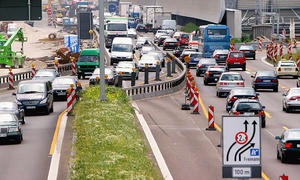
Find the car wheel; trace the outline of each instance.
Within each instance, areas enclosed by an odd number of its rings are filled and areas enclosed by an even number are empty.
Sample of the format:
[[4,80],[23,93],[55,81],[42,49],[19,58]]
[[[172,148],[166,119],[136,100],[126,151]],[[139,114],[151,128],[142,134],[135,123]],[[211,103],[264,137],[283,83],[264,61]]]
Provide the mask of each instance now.
[[295,79],[296,79],[299,77],[297,76],[292,77]]
[[284,105],[282,105],[282,110],[285,111],[286,111],[286,107],[285,109]]
[[208,83],[205,79],[204,81],[204,85],[208,85]]
[[278,149],[277,150],[277,159],[280,160],[280,155]]
[[163,61],[162,66],[163,67],[165,67],[165,61]]
[[165,46],[164,48],[163,46],[163,50],[166,50]]
[[140,79],[139,78],[139,76],[136,76],[136,80]]
[[77,75],[78,79],[81,79],[81,75],[79,74]]
[[297,87],[299,87],[299,83],[297,83]]
[[220,94],[217,90],[216,95],[218,97],[220,97]]
[[286,163],[287,161],[287,157],[283,154],[281,154],[281,159],[280,159],[282,163]]
[[200,77],[200,72],[196,71],[196,76],[199,77]]
[[278,87],[276,87],[272,90],[275,92],[278,92]]
[[85,75],[82,75],[82,79],[85,79]]
[[253,60],[255,60],[256,59],[254,55]]
[[262,121],[262,128],[265,128],[266,124],[266,122],[264,118]]
[[24,126],[25,122],[25,118],[23,117],[21,122]]
[[23,138],[22,139],[22,135],[20,135],[15,139],[17,144],[20,144],[21,143]]
[[47,107],[45,111],[45,115],[49,115],[50,113],[50,109]]
[[291,113],[291,108],[287,107],[286,106],[286,111],[287,113]]

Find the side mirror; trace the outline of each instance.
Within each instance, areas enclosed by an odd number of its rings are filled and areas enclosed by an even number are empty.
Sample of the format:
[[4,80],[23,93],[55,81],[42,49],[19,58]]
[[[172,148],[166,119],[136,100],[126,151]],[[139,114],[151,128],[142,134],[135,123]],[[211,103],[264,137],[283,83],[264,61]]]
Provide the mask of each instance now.
[[265,109],[267,107],[263,106],[262,105],[262,109]]
[[109,49],[110,54],[111,53],[111,49]]
[[276,141],[277,140],[278,140],[282,139],[278,136],[275,136]]
[[15,96],[16,94],[16,92],[14,92],[11,94]]

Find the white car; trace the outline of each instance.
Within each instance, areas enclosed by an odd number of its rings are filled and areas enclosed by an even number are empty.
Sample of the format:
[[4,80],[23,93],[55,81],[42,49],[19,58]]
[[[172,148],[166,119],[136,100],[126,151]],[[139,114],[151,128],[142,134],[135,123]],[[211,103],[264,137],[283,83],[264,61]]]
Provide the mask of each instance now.
[[136,75],[136,79],[138,79],[138,71],[137,67],[135,63],[131,61],[132,62],[128,61],[120,61],[116,67],[115,70],[117,75],[118,73],[119,77],[120,72],[122,72],[122,79],[129,79],[129,80],[131,79],[131,75],[133,71],[133,68],[135,68]]
[[152,46],[143,46],[140,52],[140,58],[144,55],[152,51],[155,51],[155,48]]
[[146,64],[148,64],[148,70],[151,71],[155,71],[156,69],[157,62],[160,60],[156,59],[158,58],[152,55],[147,54],[143,56],[142,57],[139,62],[139,71],[144,71],[145,69]]
[[279,61],[276,67],[275,68],[275,73],[277,77],[284,76],[293,76],[295,78],[299,77],[298,76],[299,69],[294,61]]
[[159,59],[157,60],[159,60],[162,67],[165,67],[165,59],[163,53],[160,51],[152,51],[147,54],[152,55],[153,55]]
[[222,73],[217,83],[216,88],[217,88],[216,93],[217,96],[220,97],[223,95],[228,95],[233,88],[242,87],[246,86],[243,78],[240,73],[234,72],[225,72],[223,73]]
[[145,43],[147,40],[150,44],[151,39],[148,37],[138,37],[136,44],[136,49],[138,49],[142,48],[142,47]]
[[290,89],[283,93],[282,107],[284,111],[288,112],[288,113],[292,111],[293,110],[300,109],[300,88],[290,88]]
[[136,39],[137,38],[137,34],[135,29],[128,29],[128,37],[130,37]]
[[168,35],[168,34],[166,30],[157,30],[157,31],[154,37],[154,41],[156,44],[158,40],[161,35]]

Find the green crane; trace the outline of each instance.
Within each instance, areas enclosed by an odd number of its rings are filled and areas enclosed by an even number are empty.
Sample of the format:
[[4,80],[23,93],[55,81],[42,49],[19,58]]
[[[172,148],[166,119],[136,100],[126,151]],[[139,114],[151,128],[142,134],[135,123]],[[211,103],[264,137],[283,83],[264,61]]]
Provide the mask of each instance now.
[[[20,67],[18,68],[22,68],[24,63],[25,57],[23,54],[23,43],[26,42],[27,41],[24,36],[23,33],[22,28],[19,28],[10,38],[6,39],[5,40],[1,34],[0,35],[0,66],[3,68],[7,65],[13,68]],[[22,44],[21,50],[19,51],[12,51],[11,45],[16,41],[21,42]]]

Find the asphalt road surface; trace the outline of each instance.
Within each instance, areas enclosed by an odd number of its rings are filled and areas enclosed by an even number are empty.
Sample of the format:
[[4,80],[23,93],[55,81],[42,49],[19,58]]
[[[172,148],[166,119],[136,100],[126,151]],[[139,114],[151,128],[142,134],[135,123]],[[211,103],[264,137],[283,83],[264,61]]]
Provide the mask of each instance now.
[[[194,76],[196,84],[199,89],[201,100],[200,115],[194,115],[189,111],[184,111],[180,110],[181,106],[184,102],[183,91],[168,96],[137,101],[138,105],[145,117],[165,159],[167,164],[174,179],[222,179],[222,148],[218,147],[221,139],[221,115],[228,115],[225,109],[225,98],[218,98],[216,95],[216,88],[214,85],[204,86],[203,77],[195,77],[195,70],[191,70]],[[278,179],[283,173],[289,176],[289,179],[299,179],[299,174],[300,162],[282,164],[276,157],[276,147],[277,141],[274,137],[281,134],[285,128],[300,128],[300,112],[288,113],[282,111],[282,94],[287,88],[296,87],[296,80],[285,78],[279,80],[280,85],[279,92],[266,91],[259,91],[260,95],[259,98],[262,105],[266,106],[266,128],[262,128],[261,132],[262,138],[262,153],[261,151],[262,161],[263,179]],[[238,69],[232,69],[232,71],[240,72],[246,81],[245,85],[249,87],[252,81],[251,74],[259,70],[271,70],[274,68],[260,60],[264,53],[258,52],[256,60],[247,60],[247,71],[242,71]],[[214,105],[215,109],[215,121],[219,128],[217,131],[204,131],[207,126],[207,109],[209,105]]]

